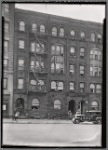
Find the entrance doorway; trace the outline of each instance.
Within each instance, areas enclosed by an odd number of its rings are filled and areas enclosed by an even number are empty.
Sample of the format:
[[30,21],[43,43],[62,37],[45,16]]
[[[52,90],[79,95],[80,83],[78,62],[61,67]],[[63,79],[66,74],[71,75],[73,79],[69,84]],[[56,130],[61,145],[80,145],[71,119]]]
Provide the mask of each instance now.
[[79,110],[81,114],[83,114],[85,110],[85,100],[84,102],[83,100],[79,102],[78,106],[78,110]]
[[76,107],[76,105],[74,100],[71,100],[68,105],[68,111],[71,111],[72,114],[75,114],[76,112],[75,105]]
[[16,111],[19,111],[21,116],[23,113],[24,115],[24,99],[22,98],[18,98],[16,101],[15,107]]

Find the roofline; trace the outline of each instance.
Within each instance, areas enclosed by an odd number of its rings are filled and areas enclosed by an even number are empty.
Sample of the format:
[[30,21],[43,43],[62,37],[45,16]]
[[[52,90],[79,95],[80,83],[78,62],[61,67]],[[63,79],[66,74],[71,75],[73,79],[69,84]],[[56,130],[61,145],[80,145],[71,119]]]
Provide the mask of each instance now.
[[92,24],[93,25],[97,25],[101,27],[103,26],[103,23],[96,22],[90,21],[86,21],[78,19],[75,19],[67,17],[59,16],[51,14],[49,14],[41,12],[34,11],[30,10],[27,10],[16,8],[15,9],[16,14],[18,12],[22,12],[30,15],[30,13],[33,15],[37,14],[35,13],[46,16],[46,17],[50,17],[51,16],[61,19],[59,18],[64,19],[67,21],[73,21],[77,23],[81,22],[79,23],[85,23],[89,25]]

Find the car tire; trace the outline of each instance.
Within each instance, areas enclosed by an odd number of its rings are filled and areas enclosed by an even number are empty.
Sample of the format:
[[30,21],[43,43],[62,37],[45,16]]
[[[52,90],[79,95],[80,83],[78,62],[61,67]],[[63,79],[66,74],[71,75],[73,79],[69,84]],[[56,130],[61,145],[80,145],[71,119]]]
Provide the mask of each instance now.
[[81,122],[79,120],[75,120],[75,123],[78,124]]
[[101,120],[99,118],[97,121],[98,124],[101,124]]

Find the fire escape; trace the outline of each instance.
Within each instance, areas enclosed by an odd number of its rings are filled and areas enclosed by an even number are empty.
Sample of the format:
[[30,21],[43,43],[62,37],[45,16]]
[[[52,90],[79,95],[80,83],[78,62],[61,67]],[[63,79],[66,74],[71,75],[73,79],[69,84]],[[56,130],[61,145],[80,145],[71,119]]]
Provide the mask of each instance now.
[[[38,63],[38,67],[36,66],[36,62],[35,64],[31,69],[31,66],[29,66],[28,77],[27,92],[27,93],[30,92],[46,93],[46,88],[44,84],[45,84],[43,81],[38,79],[38,75],[41,74],[46,74],[47,73],[45,69],[42,65],[40,59],[38,58],[39,54],[41,56],[42,55],[46,55],[47,54],[44,49],[39,39],[36,34],[36,32],[32,32],[32,33],[35,37],[36,42],[39,44],[40,48],[40,49],[39,53],[36,52],[36,48],[35,46],[35,51],[29,52],[32,53],[35,57],[35,59]],[[29,79],[30,73],[32,73],[35,78],[37,82],[38,83],[34,86],[33,84],[33,87],[30,83],[30,79],[29,81],[30,77]]]

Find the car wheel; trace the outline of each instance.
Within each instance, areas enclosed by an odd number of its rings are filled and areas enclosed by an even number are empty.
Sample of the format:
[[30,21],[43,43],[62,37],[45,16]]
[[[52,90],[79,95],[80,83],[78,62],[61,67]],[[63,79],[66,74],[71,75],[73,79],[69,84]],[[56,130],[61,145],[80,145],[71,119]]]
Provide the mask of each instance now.
[[77,125],[78,124],[81,122],[78,120],[75,121]]
[[101,120],[99,118],[97,121],[98,124],[101,124]]

